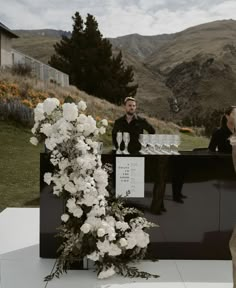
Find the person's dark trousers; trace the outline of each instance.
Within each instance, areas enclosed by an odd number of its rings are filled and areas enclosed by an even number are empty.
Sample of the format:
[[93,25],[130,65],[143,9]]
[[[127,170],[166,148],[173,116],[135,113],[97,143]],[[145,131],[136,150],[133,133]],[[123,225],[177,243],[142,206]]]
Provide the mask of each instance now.
[[183,180],[181,176],[180,178],[178,178],[172,179],[172,190],[173,200],[177,202],[182,202],[182,198],[184,198],[185,196],[183,197],[182,191],[183,185]]
[[186,198],[187,197],[182,194],[182,190],[184,182],[184,176],[186,172],[186,169],[184,161],[180,157],[176,156],[177,157],[173,157],[171,162],[172,172],[171,171],[172,177],[172,196],[174,201],[181,203],[183,203],[183,202],[182,198]]
[[159,157],[158,156],[157,165],[157,173],[156,180],[154,184],[153,192],[153,196],[150,210],[151,210],[152,213],[157,214],[161,214],[162,211],[166,211],[166,210],[164,206],[164,199],[166,184],[168,172],[168,164],[169,158],[167,155],[163,155]]

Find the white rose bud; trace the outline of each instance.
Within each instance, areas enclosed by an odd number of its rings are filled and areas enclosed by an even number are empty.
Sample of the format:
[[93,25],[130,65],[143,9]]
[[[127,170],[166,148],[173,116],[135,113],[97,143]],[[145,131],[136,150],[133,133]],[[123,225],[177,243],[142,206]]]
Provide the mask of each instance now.
[[103,119],[102,121],[101,119],[101,124],[104,126],[108,126],[108,122],[107,119]]
[[106,130],[103,126],[99,128],[99,131],[101,135],[105,133],[106,131]]
[[80,229],[84,234],[87,234],[91,229],[91,225],[87,223],[86,223],[82,225]]
[[38,145],[38,139],[35,137],[31,137],[30,139],[30,143],[36,146]]
[[99,237],[103,237],[105,234],[105,230],[103,228],[99,228],[97,231],[98,238]]
[[121,246],[122,247],[128,246],[127,245],[128,243],[126,239],[125,238],[121,238],[119,242]]
[[61,220],[64,222],[67,222],[69,218],[69,215],[68,214],[64,214],[61,216]]
[[45,173],[44,176],[44,182],[48,184],[49,186],[52,180],[52,173]]
[[87,107],[86,102],[85,102],[81,100],[78,104],[78,109],[82,111],[86,110]]

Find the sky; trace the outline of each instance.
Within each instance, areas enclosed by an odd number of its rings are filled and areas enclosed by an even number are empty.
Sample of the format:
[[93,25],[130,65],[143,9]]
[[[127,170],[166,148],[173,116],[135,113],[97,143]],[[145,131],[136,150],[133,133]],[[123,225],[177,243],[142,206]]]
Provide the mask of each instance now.
[[84,20],[88,13],[94,15],[98,23],[100,32],[106,37],[116,37],[136,33],[143,35],[155,35],[178,32],[192,26],[217,20],[230,19],[235,19],[236,4],[236,0],[0,0],[0,21],[10,29],[43,29],[47,28],[60,30],[71,31],[73,22],[71,17],[78,11]]

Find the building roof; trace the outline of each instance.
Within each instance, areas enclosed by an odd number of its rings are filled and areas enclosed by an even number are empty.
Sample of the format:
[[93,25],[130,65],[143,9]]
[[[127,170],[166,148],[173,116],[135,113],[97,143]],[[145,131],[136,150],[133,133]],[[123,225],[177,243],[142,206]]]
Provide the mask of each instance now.
[[14,33],[6,26],[0,22],[0,31],[4,31],[6,33],[12,38],[19,38],[19,36]]

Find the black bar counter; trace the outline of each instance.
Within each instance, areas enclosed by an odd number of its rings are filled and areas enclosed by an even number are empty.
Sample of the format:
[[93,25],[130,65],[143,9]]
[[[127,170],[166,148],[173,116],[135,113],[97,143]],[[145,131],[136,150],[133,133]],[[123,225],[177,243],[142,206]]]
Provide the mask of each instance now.
[[[150,239],[149,252],[160,259],[231,259],[228,245],[229,239],[236,221],[236,178],[231,155],[216,153],[210,153],[206,151],[181,152],[181,155],[117,155],[110,154],[102,155],[102,163],[115,163],[116,157],[145,157],[145,197],[128,199],[129,205],[137,207],[143,210],[145,215],[149,220],[159,224],[160,228],[151,228],[150,233]],[[56,250],[59,243],[55,237],[56,229],[60,224],[60,217],[64,210],[64,204],[62,200],[52,194],[52,187],[43,182],[44,173],[52,171],[52,166],[49,161],[49,155],[41,153],[40,158],[40,252],[40,256],[44,258],[56,258]],[[155,204],[159,192],[153,193],[153,183],[162,181],[166,183],[164,201],[167,212],[160,215],[155,215]],[[173,193],[182,193],[188,197],[181,203],[173,202]]]

